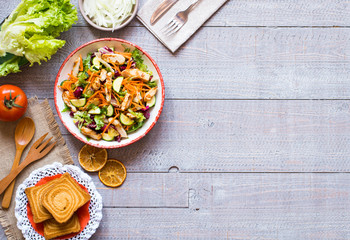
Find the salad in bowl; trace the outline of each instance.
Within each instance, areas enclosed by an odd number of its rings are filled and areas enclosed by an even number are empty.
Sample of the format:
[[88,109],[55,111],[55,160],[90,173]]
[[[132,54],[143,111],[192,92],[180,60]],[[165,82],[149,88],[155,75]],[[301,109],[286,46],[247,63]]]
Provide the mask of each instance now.
[[85,143],[98,147],[113,148],[124,146],[136,141],[146,134],[153,126],[157,120],[162,109],[164,98],[164,89],[162,77],[157,66],[147,53],[135,45],[119,39],[99,39],[86,44],[74,51],[63,64],[56,79],[55,100],[57,111],[63,123],[72,134]]

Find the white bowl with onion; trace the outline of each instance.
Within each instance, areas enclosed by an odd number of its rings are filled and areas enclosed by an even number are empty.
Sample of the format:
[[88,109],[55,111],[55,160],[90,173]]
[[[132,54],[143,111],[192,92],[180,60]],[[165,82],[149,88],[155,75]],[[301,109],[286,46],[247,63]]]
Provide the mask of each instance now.
[[97,29],[105,31],[112,31],[120,29],[126,26],[136,15],[138,8],[138,0],[79,0],[79,8],[82,15],[87,22],[92,26]]

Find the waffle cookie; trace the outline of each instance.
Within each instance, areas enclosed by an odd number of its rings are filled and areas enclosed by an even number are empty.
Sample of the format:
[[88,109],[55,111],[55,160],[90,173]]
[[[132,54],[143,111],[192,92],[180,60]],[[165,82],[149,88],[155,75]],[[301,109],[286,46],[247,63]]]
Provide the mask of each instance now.
[[28,199],[33,216],[33,220],[35,223],[39,223],[52,218],[52,215],[43,207],[42,202],[42,196],[45,191],[52,186],[59,180],[55,179],[51,181],[39,186],[35,186],[25,189],[25,192],[28,198]]
[[51,219],[44,222],[44,236],[46,240],[56,238],[56,237],[66,235],[72,233],[76,233],[80,231],[80,225],[78,217],[76,214],[72,214],[74,215],[65,223],[58,223],[55,219]]
[[68,173],[64,173],[58,180],[60,180],[47,189],[42,199],[42,203],[43,205],[58,223],[64,223],[68,221],[72,216],[74,212],[90,200],[90,195],[82,189],[74,179]]

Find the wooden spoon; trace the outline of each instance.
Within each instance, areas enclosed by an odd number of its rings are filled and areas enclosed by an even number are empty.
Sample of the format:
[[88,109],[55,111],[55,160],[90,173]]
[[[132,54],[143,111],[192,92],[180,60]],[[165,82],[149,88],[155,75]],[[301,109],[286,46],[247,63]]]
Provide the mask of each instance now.
[[48,154],[53,148],[57,142],[54,142],[49,145],[47,145],[51,142],[52,137],[44,142],[43,141],[48,134],[49,133],[46,133],[35,142],[31,147],[26,158],[22,161],[20,165],[13,170],[5,177],[0,181],[0,196],[6,189],[22,170],[30,164],[42,158]]
[[[28,144],[32,139],[34,135],[35,130],[35,126],[33,121],[30,117],[25,117],[17,124],[15,132],[16,153],[13,165],[11,170],[13,170],[17,167],[18,167],[22,154],[23,151]],[[2,202],[2,208],[6,210],[9,206],[11,202],[14,187],[15,183],[14,179],[10,185],[9,185],[4,194]]]

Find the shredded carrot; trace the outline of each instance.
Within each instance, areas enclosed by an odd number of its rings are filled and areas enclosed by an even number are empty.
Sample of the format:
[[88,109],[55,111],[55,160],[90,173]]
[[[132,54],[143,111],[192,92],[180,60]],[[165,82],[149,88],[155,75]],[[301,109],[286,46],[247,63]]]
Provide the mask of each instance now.
[[114,53],[119,54],[127,58],[131,58],[132,54],[131,53],[121,52],[116,52]]
[[96,92],[89,98],[84,107],[85,110],[87,106],[88,107],[90,102],[94,100],[94,99],[91,98],[94,97],[98,92],[99,91]]
[[119,114],[119,110],[115,109],[114,112],[115,112],[115,116],[118,117],[119,117],[120,113]]
[[108,102],[100,104],[97,106],[102,107],[110,104],[106,103]]
[[83,93],[85,93],[90,85],[90,83],[88,83],[85,88],[84,87]]
[[135,89],[135,87],[129,84],[128,84],[124,85],[124,86],[130,95],[136,95],[137,89]]
[[74,92],[76,88],[76,86],[73,90],[72,88],[72,84],[76,83],[74,81],[70,81],[68,80],[64,82],[61,87],[62,88],[70,92]]
[[77,80],[79,79],[71,74],[67,74],[69,75],[71,79]]
[[143,82],[133,80],[129,82],[131,83],[129,84],[138,85],[142,83]]
[[117,71],[120,73],[118,74],[121,74],[121,70],[120,70],[119,66],[115,66]]
[[75,97],[73,93],[71,91],[67,97],[70,99],[75,99]]
[[89,78],[88,81],[89,82],[91,82],[92,79],[95,75],[95,73],[92,73]]
[[88,101],[89,101],[101,91],[97,91],[90,97],[89,97]]
[[113,69],[118,71],[120,75],[121,73],[119,66],[113,63],[109,63],[114,67],[112,67]]
[[[68,85],[70,81],[69,82],[68,80],[64,82],[61,87],[66,90],[69,90],[68,86],[66,85]],[[69,84],[69,86],[70,86],[70,85]]]
[[144,87],[149,88],[147,89],[151,89],[151,87],[146,84],[142,83],[141,85]]
[[114,98],[118,103],[119,106],[119,100],[118,99],[112,91],[112,95]]
[[106,101],[105,98],[101,92],[100,90],[99,95],[99,97],[104,101]]
[[124,99],[125,98],[121,96],[116,93],[115,93],[119,99],[120,98],[123,102]]
[[129,69],[130,68],[132,63],[131,58],[130,58],[127,63],[126,69]]
[[113,63],[109,63],[111,64],[113,69],[118,71],[120,73],[119,67]]
[[135,106],[130,109],[135,112],[138,110]]
[[112,120],[112,121],[111,120],[103,131],[102,134],[104,134],[107,129],[108,129],[112,122],[115,122],[114,121],[117,117],[116,115]]
[[[132,102],[133,105],[135,105],[136,107],[144,108],[143,104],[140,102],[140,104],[137,104],[138,103]],[[141,105],[140,104],[141,104]]]
[[145,94],[146,93],[142,91],[140,94],[141,94],[141,99],[144,99]]

